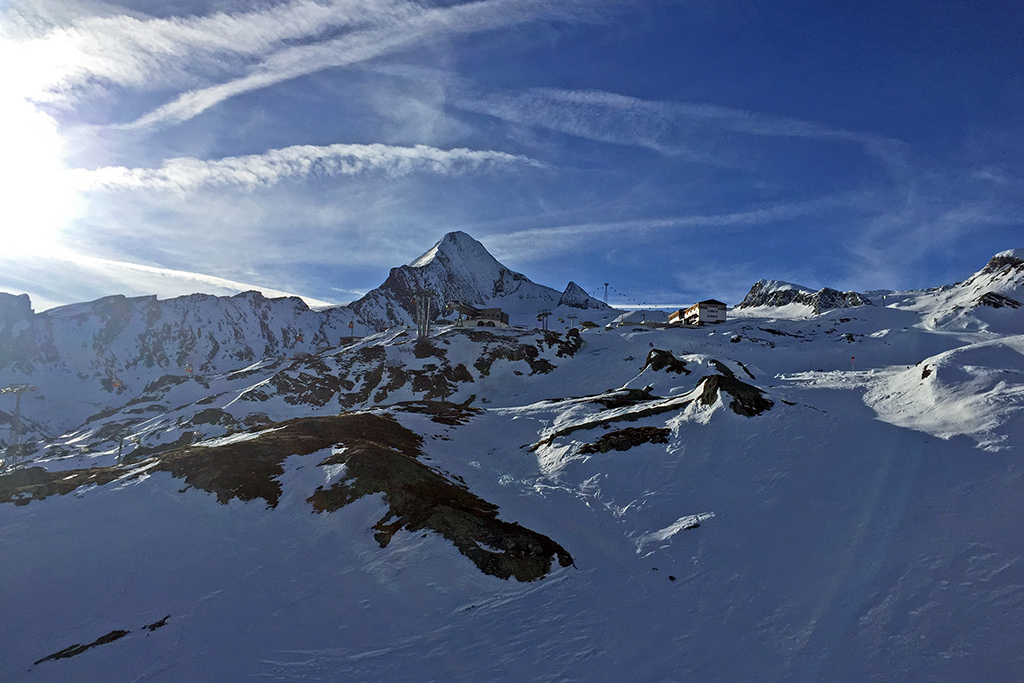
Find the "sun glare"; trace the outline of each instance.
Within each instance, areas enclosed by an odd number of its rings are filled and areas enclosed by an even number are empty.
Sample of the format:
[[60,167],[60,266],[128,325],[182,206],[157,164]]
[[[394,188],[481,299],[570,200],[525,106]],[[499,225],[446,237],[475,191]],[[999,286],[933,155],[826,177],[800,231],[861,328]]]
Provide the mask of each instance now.
[[55,120],[18,95],[0,91],[0,239],[5,252],[23,253],[45,251],[54,244],[59,233],[74,217],[77,206],[77,196],[71,177],[63,162],[63,143]]

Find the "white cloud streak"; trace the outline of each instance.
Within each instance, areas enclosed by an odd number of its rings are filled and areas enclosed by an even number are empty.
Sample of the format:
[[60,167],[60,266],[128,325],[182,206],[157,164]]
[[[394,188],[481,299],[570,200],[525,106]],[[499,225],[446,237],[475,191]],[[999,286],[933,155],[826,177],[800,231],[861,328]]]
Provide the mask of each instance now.
[[721,228],[761,226],[811,215],[846,204],[851,200],[831,197],[821,199],[773,206],[745,211],[720,214],[688,215],[657,219],[643,219],[603,222],[591,222],[554,226],[547,228],[533,228],[489,236],[486,242],[498,258],[529,258],[540,254],[549,255],[577,250],[582,242],[596,239],[605,234],[636,234],[637,232],[685,228]]
[[64,26],[47,27],[41,32],[38,25],[45,22],[30,4],[17,2],[3,16],[0,55],[26,66],[18,76],[11,76],[25,96],[38,101],[58,103],[75,99],[75,90],[94,81],[136,89],[152,90],[188,80],[191,71],[231,69],[231,61],[259,59],[281,50],[286,41],[308,40],[329,31],[354,30],[395,22],[421,11],[417,4],[392,0],[335,0],[331,2],[301,0],[243,13],[218,13],[207,16],[160,19],[124,15],[76,18]]
[[[430,7],[400,0],[301,0],[244,13],[219,13],[202,17],[159,19],[122,15],[83,18],[41,33],[36,25],[42,20],[24,0],[0,15],[0,62],[27,65],[16,74],[6,76],[21,95],[39,103],[74,104],[81,90],[112,85],[138,90],[193,88],[127,125],[134,128],[183,122],[230,98],[325,69],[353,65],[415,46],[462,35],[513,27],[536,21],[557,20],[575,23],[593,21],[605,6],[626,5],[619,0],[483,0],[442,7]],[[216,85],[195,86],[219,79]]]
[[513,123],[542,128],[594,141],[647,148],[666,155],[679,156],[704,163],[717,163],[721,158],[713,136],[727,134],[843,141],[857,144],[892,170],[905,168],[906,145],[896,140],[868,133],[841,130],[806,121],[699,103],[650,101],[602,91],[541,88],[512,93],[464,94],[452,103],[463,110],[484,114]]
[[586,3],[573,2],[561,3],[550,0],[479,0],[463,4],[440,8],[421,8],[385,22],[380,26],[357,31],[319,43],[282,49],[271,55],[246,75],[214,86],[190,91],[136,120],[130,127],[145,127],[160,123],[179,123],[194,117],[229,98],[323,70],[361,63],[432,40],[511,27],[540,20],[591,21],[594,13]]
[[[61,248],[52,250],[44,257],[34,258],[30,264],[8,264],[14,276],[18,274],[19,266],[44,268],[50,272],[48,296],[29,292],[36,305],[43,303],[43,308],[84,300],[83,296],[94,298],[113,293],[123,293],[129,296],[155,294],[164,298],[200,292],[222,295],[231,295],[246,291],[258,291],[270,298],[298,296],[312,307],[332,306],[337,304],[269,287],[261,286],[202,273],[142,264],[117,259],[103,258]],[[19,288],[5,287],[14,291]]]
[[158,168],[105,167],[92,170],[76,169],[70,172],[76,186],[83,191],[105,191],[141,189],[170,191],[184,193],[207,187],[236,186],[249,189],[273,185],[286,179],[379,173],[392,178],[419,172],[447,175],[465,173],[511,164],[541,166],[540,162],[521,156],[495,151],[459,148],[447,150],[421,145],[405,147],[376,144],[336,144],[327,146],[298,145],[257,154],[212,160],[202,160],[191,157],[168,159]]
[[207,291],[211,288],[227,290],[236,293],[255,290],[271,298],[299,296],[310,306],[332,306],[332,303],[279,290],[250,284],[206,274],[134,263],[78,254],[68,254],[64,258],[84,266],[95,268],[114,269],[176,281],[177,286],[197,284],[206,287],[203,291]]

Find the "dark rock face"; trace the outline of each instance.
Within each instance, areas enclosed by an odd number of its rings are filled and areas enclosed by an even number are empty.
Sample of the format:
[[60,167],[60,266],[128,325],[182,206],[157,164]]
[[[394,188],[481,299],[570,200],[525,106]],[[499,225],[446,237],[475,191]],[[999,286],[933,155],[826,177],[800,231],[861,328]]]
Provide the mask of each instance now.
[[1007,308],[1016,309],[1021,307],[1022,303],[1012,298],[992,292],[988,292],[978,297],[976,304],[998,309],[1001,308]]
[[780,287],[780,283],[767,280],[761,280],[754,284],[737,308],[746,308],[768,306],[779,307],[794,303],[806,305],[812,308],[815,313],[820,313],[835,309],[871,305],[871,301],[861,294],[853,291],[842,292],[826,287],[815,292],[806,289],[789,286]]
[[997,255],[991,259],[981,271],[982,274],[998,273],[1003,270],[1007,273],[1024,272],[1024,259],[1011,255]]
[[606,453],[612,450],[625,451],[637,445],[648,443],[664,444],[669,442],[668,438],[671,430],[667,428],[649,427],[629,427],[602,435],[593,444],[586,444],[580,448],[579,453],[584,454]]
[[670,351],[658,349],[652,349],[649,353],[644,367],[649,367],[656,372],[664,369],[668,372],[673,372],[677,374],[690,374],[690,370],[686,369],[686,362],[675,357]]
[[566,288],[560,297],[557,305],[588,310],[588,309],[605,311],[612,310],[611,306],[591,296],[584,290],[574,282],[570,281]]
[[753,417],[771,409],[775,402],[765,398],[761,389],[741,381],[733,375],[712,375],[704,378],[702,394],[699,400],[706,405],[712,405],[722,391],[732,396],[728,406],[737,414],[748,417]]

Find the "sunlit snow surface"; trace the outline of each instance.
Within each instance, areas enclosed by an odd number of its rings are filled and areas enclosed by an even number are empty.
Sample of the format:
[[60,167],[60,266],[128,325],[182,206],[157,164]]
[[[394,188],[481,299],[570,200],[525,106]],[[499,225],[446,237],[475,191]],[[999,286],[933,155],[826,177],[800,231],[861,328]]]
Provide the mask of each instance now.
[[[406,384],[377,401],[371,392],[355,409],[385,409],[424,438],[423,461],[500,507],[500,516],[551,537],[571,552],[576,563],[533,583],[518,583],[485,576],[438,534],[399,532],[383,550],[370,529],[387,509],[378,493],[332,513],[314,514],[306,497],[347,476],[343,465],[320,466],[331,449],[286,460],[279,506],[269,510],[262,500],[219,505],[216,498],[160,471],[19,506],[0,504],[0,679],[7,681],[393,680],[1006,681],[1024,679],[1024,544],[1024,419],[1024,345],[1018,312],[958,310],[947,328],[934,314],[950,290],[887,295],[885,303],[815,315],[750,311],[721,325],[696,329],[596,328],[582,332],[583,346],[572,356],[558,356],[537,331],[494,332],[501,338],[537,345],[554,370],[534,373],[525,361],[496,359],[485,376],[477,367],[482,344],[461,330],[441,329],[433,339],[449,363],[463,363],[473,376],[447,398],[483,409],[463,425],[445,425],[385,406],[420,397]],[[350,366],[350,378],[380,366],[417,370],[443,361],[417,354],[412,336],[395,331],[307,360],[288,359],[188,378],[147,403],[119,404],[149,435],[139,443],[171,442],[186,430],[201,430],[206,445],[247,438],[221,425],[193,419],[214,407],[239,420],[259,410],[270,421],[339,411],[336,397],[322,406],[289,403],[279,374],[312,383],[313,366],[336,371],[350,354],[381,350],[371,363]],[[700,379],[721,369],[764,391],[774,406],[753,418],[733,413],[725,393],[709,404],[698,401]],[[52,469],[113,462],[111,441],[92,453],[98,427],[129,415],[123,412],[69,427],[61,442],[70,455],[43,463]],[[40,408],[111,397],[42,369],[33,378],[41,393],[25,403],[25,415],[45,426]],[[581,448],[618,429],[664,428],[668,443],[641,443],[627,450],[583,453]],[[117,630],[129,633],[71,658],[33,662]],[[689,374],[643,367],[655,347],[684,362]],[[649,402],[609,407],[599,403],[623,388],[650,391]]]

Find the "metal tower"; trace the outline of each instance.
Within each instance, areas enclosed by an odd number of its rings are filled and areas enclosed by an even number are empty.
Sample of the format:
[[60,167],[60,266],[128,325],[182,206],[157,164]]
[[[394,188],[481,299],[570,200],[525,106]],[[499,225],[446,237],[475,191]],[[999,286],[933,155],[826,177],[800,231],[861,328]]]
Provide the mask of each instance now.
[[414,304],[416,306],[415,319],[417,327],[417,337],[427,337],[430,333],[430,314],[431,292],[428,290],[418,290],[415,294]]
[[0,394],[9,393],[14,393],[16,398],[10,433],[11,433],[11,443],[7,449],[7,456],[3,461],[9,470],[21,464],[21,446],[20,442],[21,422],[20,416],[21,396],[24,392],[36,390],[35,386],[27,384],[17,384],[0,389]]

